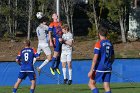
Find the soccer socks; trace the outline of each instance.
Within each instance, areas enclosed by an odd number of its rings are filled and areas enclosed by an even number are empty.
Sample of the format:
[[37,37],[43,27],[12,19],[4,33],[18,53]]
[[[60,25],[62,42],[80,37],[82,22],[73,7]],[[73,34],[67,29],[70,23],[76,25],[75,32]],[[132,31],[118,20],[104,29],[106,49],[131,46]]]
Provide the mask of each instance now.
[[69,80],[72,80],[72,69],[69,69]]
[[54,68],[55,63],[56,59],[54,56],[51,61],[52,65],[51,67]]
[[[64,79],[66,79],[66,68],[62,68]],[[69,80],[72,80],[72,69],[69,69]]]
[[15,88],[13,88],[13,93],[16,93],[17,89]]
[[60,56],[58,56],[56,62],[57,60],[56,67],[57,68],[58,68],[60,63]]
[[40,69],[46,65],[49,61],[47,58],[41,65],[39,68]]
[[[15,88],[13,88],[13,92],[11,93],[16,93],[17,89]],[[30,89],[30,93],[34,93],[34,89]]]
[[30,89],[30,93],[34,93],[34,89]]
[[111,93],[111,91],[107,91],[109,92],[104,92],[107,93]]
[[66,68],[62,68],[64,79],[66,79]]
[[99,93],[98,88],[96,88],[92,90],[92,93]]

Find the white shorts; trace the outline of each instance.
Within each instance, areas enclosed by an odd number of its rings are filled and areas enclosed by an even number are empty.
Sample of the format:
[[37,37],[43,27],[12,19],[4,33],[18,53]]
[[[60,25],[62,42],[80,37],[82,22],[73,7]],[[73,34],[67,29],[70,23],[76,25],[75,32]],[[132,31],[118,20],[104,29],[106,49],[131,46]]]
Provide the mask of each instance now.
[[38,46],[37,53],[40,54],[42,50],[46,55],[50,55],[51,54],[51,50],[49,46],[48,45],[48,44],[43,43],[39,43]]
[[63,52],[62,50],[61,57],[61,62],[71,62],[72,60],[72,52]]

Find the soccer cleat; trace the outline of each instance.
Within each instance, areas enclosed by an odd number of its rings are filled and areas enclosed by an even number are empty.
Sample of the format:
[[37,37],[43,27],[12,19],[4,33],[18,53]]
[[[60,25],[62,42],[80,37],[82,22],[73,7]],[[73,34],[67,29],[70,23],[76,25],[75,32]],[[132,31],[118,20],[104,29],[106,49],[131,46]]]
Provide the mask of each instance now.
[[68,85],[71,85],[72,84],[72,80],[69,80],[68,83]]
[[40,70],[38,66],[37,69],[39,75],[40,77],[41,68]]
[[62,83],[67,84],[68,79],[64,79],[64,82]]
[[55,75],[54,69],[51,67],[50,66],[50,70],[53,76],[54,75]]
[[59,68],[57,68],[55,69],[58,74],[60,75],[61,74]]

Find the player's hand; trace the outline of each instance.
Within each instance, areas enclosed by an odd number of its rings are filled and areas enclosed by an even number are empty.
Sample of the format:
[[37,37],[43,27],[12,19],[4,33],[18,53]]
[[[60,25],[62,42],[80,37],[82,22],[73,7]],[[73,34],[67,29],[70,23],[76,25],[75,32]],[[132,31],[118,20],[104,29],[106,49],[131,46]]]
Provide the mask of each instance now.
[[61,38],[59,38],[59,42],[62,43],[63,41],[63,39]]
[[50,41],[50,46],[54,47],[53,46],[53,42],[51,41]]
[[93,74],[93,71],[89,71],[88,76],[90,78],[92,78]]

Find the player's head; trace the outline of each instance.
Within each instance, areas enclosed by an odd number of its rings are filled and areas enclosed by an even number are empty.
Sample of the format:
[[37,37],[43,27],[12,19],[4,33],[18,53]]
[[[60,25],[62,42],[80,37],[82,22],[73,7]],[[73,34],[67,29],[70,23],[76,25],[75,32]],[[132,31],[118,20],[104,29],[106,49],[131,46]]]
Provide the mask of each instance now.
[[53,20],[58,20],[58,15],[55,13],[53,13],[52,16]]
[[30,47],[30,40],[25,40],[24,43],[25,47]]
[[42,17],[39,21],[41,21],[39,22],[45,25],[47,22],[47,18],[46,17]]
[[98,33],[100,38],[103,37],[105,37],[106,39],[107,35],[107,29],[103,27],[101,27],[100,26],[99,31]]
[[65,23],[62,27],[62,32],[64,33],[69,32],[69,26],[66,24]]

